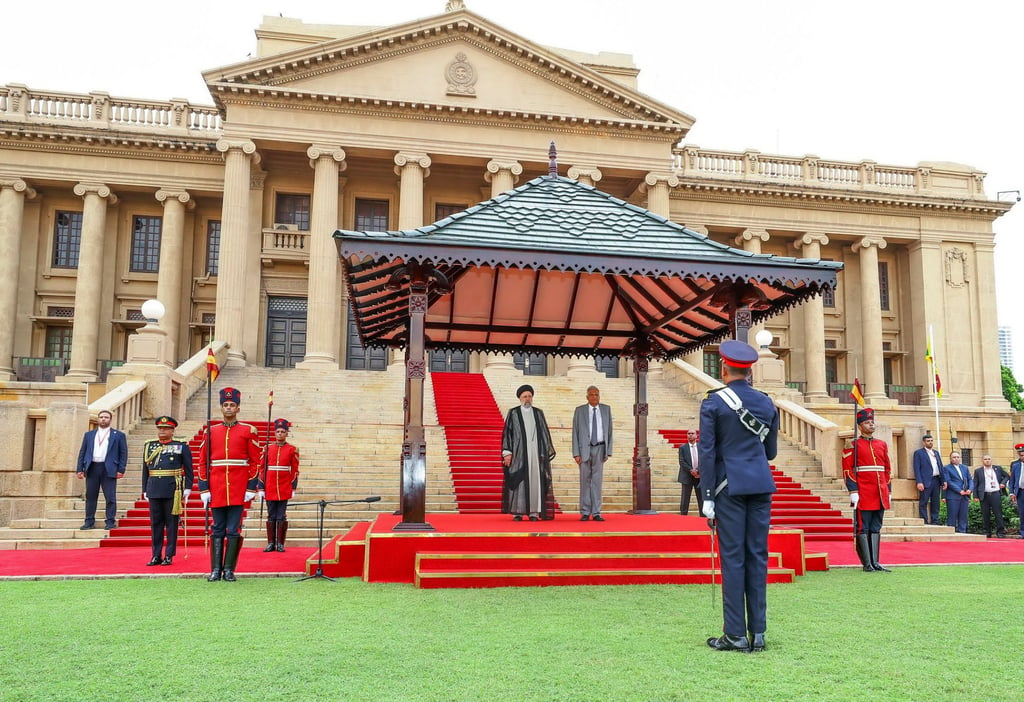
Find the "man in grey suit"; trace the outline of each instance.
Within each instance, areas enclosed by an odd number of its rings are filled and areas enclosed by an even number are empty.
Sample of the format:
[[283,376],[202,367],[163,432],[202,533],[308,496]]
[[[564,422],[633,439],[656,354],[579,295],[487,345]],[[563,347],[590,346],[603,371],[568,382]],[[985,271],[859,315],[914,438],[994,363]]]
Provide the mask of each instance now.
[[124,475],[127,462],[127,445],[125,433],[111,427],[112,413],[107,410],[100,410],[97,416],[98,425],[96,429],[87,431],[84,435],[76,463],[77,478],[86,480],[86,494],[85,517],[81,530],[89,530],[94,528],[95,518],[99,492],[102,490],[106,503],[105,512],[105,530],[113,529],[116,525],[116,481]]
[[603,470],[604,463],[612,454],[612,422],[610,406],[600,403],[600,390],[594,385],[587,387],[587,403],[576,408],[573,418],[572,431],[572,451],[574,459],[580,467],[580,503],[581,521],[605,521],[601,514]]
[[[679,469],[677,480],[681,485],[680,514],[687,515],[692,492],[695,485],[699,485],[700,476],[699,469],[699,458],[698,435],[696,431],[691,429],[687,431],[687,442],[679,446]],[[699,514],[703,506],[703,497],[698,488],[697,493]]]

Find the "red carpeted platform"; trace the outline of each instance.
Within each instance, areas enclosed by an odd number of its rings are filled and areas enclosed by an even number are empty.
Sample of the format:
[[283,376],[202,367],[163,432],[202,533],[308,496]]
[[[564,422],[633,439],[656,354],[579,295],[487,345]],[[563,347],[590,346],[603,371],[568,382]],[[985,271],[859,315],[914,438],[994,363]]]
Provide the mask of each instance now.
[[[772,470],[778,491],[773,495],[770,525],[774,528],[797,528],[803,531],[807,541],[838,540],[853,532],[852,520],[833,508],[800,484],[787,476],[773,466]],[[687,430],[667,430],[663,429],[658,432],[676,449],[686,441]]]
[[[880,561],[883,565],[910,566],[968,564],[1024,564],[1024,540],[1017,538],[1006,538],[981,541],[881,542]],[[827,553],[830,567],[862,567],[855,552],[852,538],[838,541],[815,541],[813,548]]]
[[[368,582],[409,582],[421,587],[474,587],[588,584],[684,583],[712,582],[711,538],[705,519],[671,514],[642,515],[606,514],[606,522],[582,522],[575,516],[561,515],[550,521],[515,522],[507,515],[468,515],[444,513],[426,516],[434,531],[413,532],[393,530],[401,517],[386,514],[328,542],[322,554],[324,575],[360,578]],[[770,582],[787,582],[809,570],[826,570],[828,563],[823,555],[805,553],[803,533],[793,529],[773,529],[769,536]],[[307,573],[315,572],[319,562],[315,554],[307,563]],[[720,572],[717,557],[713,570]]]

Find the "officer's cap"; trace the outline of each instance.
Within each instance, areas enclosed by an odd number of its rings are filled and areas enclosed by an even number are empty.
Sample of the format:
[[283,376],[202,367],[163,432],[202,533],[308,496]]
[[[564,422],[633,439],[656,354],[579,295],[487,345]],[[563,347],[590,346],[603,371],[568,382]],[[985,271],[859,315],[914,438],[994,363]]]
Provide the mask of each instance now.
[[219,395],[219,403],[222,404],[228,401],[230,401],[240,405],[241,392],[236,389],[228,387],[220,390]]
[[758,359],[758,352],[748,344],[737,340],[730,340],[722,343],[719,348],[719,353],[723,362],[728,366],[735,368],[743,369],[750,368]]
[[158,427],[169,427],[176,428],[178,425],[178,421],[174,418],[170,416],[165,415],[158,417],[155,421],[155,425]]

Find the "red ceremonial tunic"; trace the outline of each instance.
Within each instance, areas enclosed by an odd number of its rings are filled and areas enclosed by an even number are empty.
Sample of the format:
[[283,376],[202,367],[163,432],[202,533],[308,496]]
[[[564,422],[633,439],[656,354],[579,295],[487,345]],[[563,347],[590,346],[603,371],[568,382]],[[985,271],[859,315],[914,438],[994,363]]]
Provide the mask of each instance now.
[[257,430],[252,425],[238,422],[232,425],[218,424],[210,428],[210,466],[207,465],[207,449],[205,440],[199,450],[199,489],[203,492],[209,491],[212,495],[210,505],[214,508],[245,504],[245,491],[256,492],[260,462],[260,450],[257,438]]
[[285,501],[291,499],[299,474],[299,453],[296,447],[287,443],[279,446],[276,442],[269,445],[266,453],[267,463],[261,467],[261,477],[264,487],[266,500],[273,501]]
[[887,445],[883,440],[860,437],[853,442],[857,452],[857,468],[854,472],[854,455],[853,448],[845,449],[843,453],[843,473],[848,490],[859,492],[860,497],[858,509],[868,511],[890,508],[890,495],[891,467]]

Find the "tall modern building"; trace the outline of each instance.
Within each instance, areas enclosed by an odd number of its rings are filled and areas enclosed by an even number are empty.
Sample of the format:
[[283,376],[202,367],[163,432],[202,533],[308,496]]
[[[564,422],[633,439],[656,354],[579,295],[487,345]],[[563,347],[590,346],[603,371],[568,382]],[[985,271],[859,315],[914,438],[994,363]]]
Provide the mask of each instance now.
[[1016,375],[1014,353],[1012,328],[1008,326],[1000,326],[998,329],[998,338],[999,352],[1001,365],[1013,369]]

